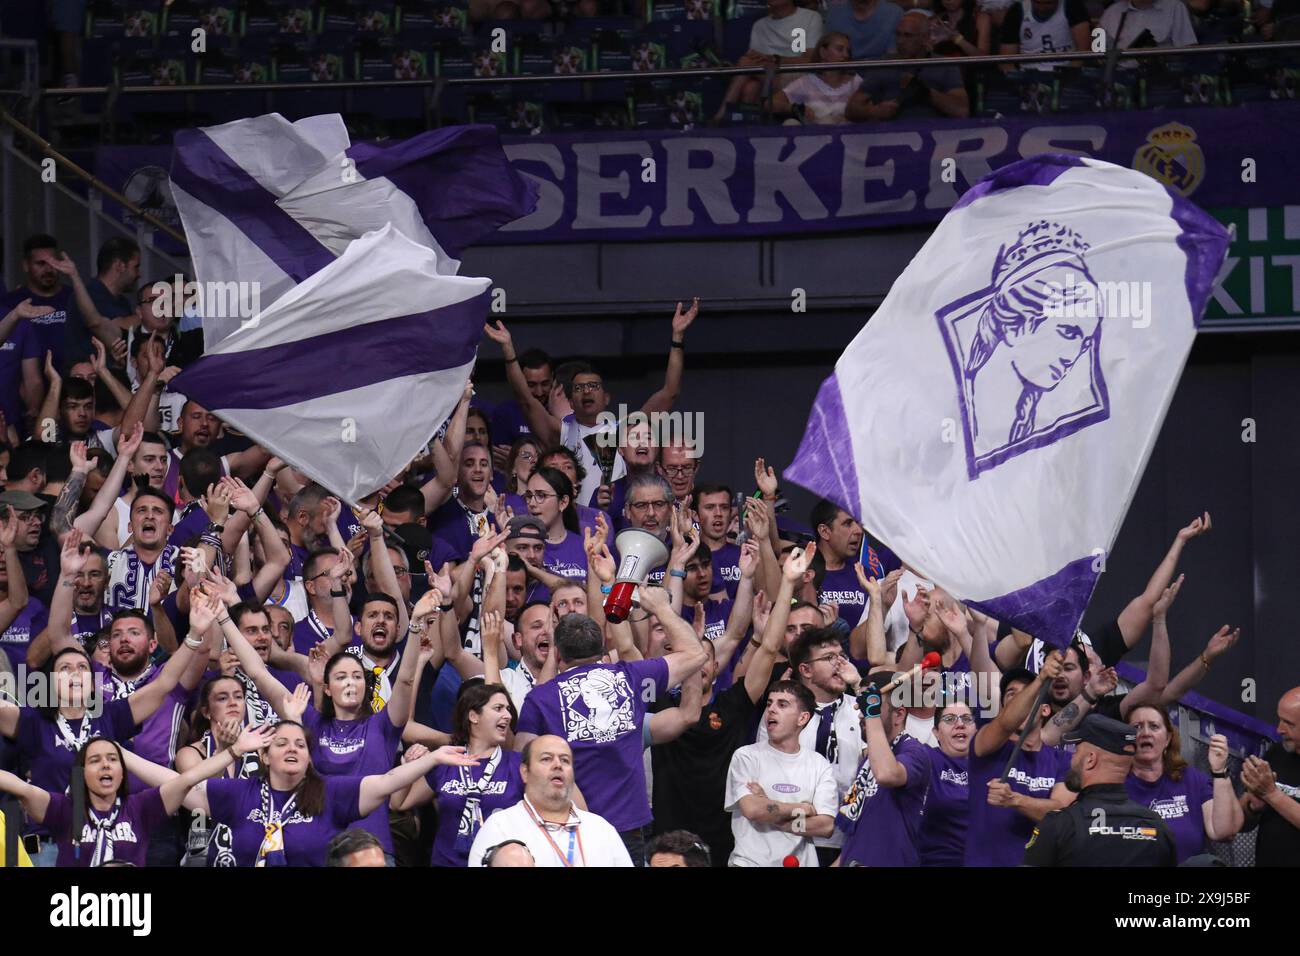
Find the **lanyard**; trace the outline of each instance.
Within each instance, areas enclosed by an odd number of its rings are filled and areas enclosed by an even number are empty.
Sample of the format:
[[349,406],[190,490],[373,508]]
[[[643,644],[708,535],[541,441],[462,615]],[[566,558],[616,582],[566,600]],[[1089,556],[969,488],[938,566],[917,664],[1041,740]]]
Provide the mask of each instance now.
[[523,803],[526,810],[533,821],[543,833],[550,845],[566,868],[574,866],[574,854],[575,840],[585,868],[585,851],[583,847],[580,832],[580,822],[566,826],[569,831],[569,844],[567,856],[551,836],[550,827],[535,812],[525,796]]

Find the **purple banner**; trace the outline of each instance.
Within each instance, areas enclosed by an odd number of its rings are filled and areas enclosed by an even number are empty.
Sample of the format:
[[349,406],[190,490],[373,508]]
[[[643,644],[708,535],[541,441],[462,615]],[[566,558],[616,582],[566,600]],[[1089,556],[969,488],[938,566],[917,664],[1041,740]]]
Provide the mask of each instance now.
[[[977,180],[1003,165],[1045,152],[1086,154],[1145,172],[1203,207],[1293,205],[1300,178],[1300,137],[1279,135],[1279,131],[1300,128],[1300,102],[1276,102],[1233,107],[1020,116],[998,119],[942,120],[819,127],[759,127],[682,132],[590,132],[505,138],[505,149],[515,168],[537,182],[540,194],[537,212],[500,230],[490,242],[510,243],[727,237],[849,230],[938,221]],[[168,148],[104,147],[97,151],[97,173],[113,187],[130,183],[156,203],[171,198],[156,184],[156,170],[170,168]]]

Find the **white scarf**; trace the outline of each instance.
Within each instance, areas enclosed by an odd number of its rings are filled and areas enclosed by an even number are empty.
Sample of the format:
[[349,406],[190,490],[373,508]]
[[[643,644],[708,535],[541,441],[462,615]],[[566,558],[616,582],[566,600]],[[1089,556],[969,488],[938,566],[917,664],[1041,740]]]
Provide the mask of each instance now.
[[458,835],[462,837],[472,837],[483,823],[480,807],[480,797],[491,783],[492,777],[502,758],[502,751],[500,745],[494,749],[486,764],[482,775],[477,781],[473,779],[471,769],[467,767],[460,767],[460,781],[466,796],[466,800],[458,827]]
[[93,734],[93,729],[88,715],[83,715],[77,734],[72,733],[71,726],[67,718],[60,713],[57,718],[56,725],[59,738],[56,742],[56,747],[61,743],[75,754],[79,752]]
[[[95,847],[90,864],[92,868],[114,859],[114,842],[112,833],[122,806],[122,802],[118,797],[114,802],[107,815],[101,818],[92,807],[87,806],[87,821],[85,829],[93,832]],[[85,831],[81,842],[85,842]]]

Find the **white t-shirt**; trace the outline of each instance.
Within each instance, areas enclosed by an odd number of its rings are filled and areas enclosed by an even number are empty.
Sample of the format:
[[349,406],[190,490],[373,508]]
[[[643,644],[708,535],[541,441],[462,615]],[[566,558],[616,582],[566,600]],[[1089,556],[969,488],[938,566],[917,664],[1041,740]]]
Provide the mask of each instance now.
[[[754,23],[749,44],[750,50],[764,55],[786,57],[800,56],[815,50],[823,32],[823,21],[820,13],[799,6],[790,16],[779,19],[767,15]],[[793,32],[798,27],[804,31],[802,52],[796,53],[794,49]]]
[[730,866],[780,867],[787,856],[794,855],[803,867],[819,866],[813,841],[803,835],[786,832],[774,826],[754,823],[747,819],[739,809],[740,799],[751,794],[748,785],[751,781],[759,783],[771,799],[785,803],[810,802],[819,815],[836,816],[839,802],[832,766],[812,749],[802,746],[793,754],[782,752],[765,741],[740,748],[734,753],[729,767],[724,809],[731,813],[735,847],[729,859]]
[[[1187,7],[1178,0],[1155,0],[1154,4],[1144,9],[1135,8],[1129,0],[1122,0],[1107,7],[1100,18],[1099,25],[1113,42],[1117,41],[1120,49],[1127,49],[1144,30],[1149,30],[1157,46],[1189,46],[1198,44]],[[1124,26],[1120,30],[1121,19]]]
[[[469,855],[468,867],[481,867],[485,851],[507,840],[519,840],[529,847],[537,867],[562,867],[566,865],[569,846],[568,832],[564,830],[545,831],[534,819],[522,800],[512,807],[497,811],[486,820],[474,840]],[[574,807],[570,819],[578,824],[574,844],[574,866],[603,867],[631,867],[633,863],[617,831],[601,816]]]
[[[841,800],[855,779],[865,742],[861,734],[860,714],[853,696],[846,693],[841,699],[835,713],[833,728],[836,738],[836,758],[832,766],[837,800]],[[800,747],[816,756],[816,745],[821,716],[815,713],[800,733]],[[837,828],[830,837],[816,837],[813,843],[820,847],[840,847],[843,843],[843,833]],[[760,721],[755,743],[767,744],[767,732],[765,724]]]
[[[586,475],[577,493],[578,503],[588,505],[601,484],[601,475],[599,466],[594,456],[583,440],[587,435],[602,431],[613,431],[613,426],[597,424],[588,426],[578,423],[573,415],[568,415],[562,421],[560,443],[573,450],[586,470]],[[626,467],[621,455],[616,453],[611,480],[618,480],[626,474]]]
[[507,690],[517,713],[521,712],[525,698],[536,682],[536,680],[529,681],[527,665],[521,661],[517,668],[501,668],[500,673],[501,683]]
[[845,108],[850,98],[862,84],[862,77],[855,74],[838,87],[831,86],[813,72],[800,75],[784,89],[784,93],[791,103],[803,104],[805,108],[805,120],[807,124],[834,125],[846,123]]
[[910,736],[927,746],[938,747],[938,742],[934,732],[934,722],[933,717],[920,717],[908,712],[904,730]]

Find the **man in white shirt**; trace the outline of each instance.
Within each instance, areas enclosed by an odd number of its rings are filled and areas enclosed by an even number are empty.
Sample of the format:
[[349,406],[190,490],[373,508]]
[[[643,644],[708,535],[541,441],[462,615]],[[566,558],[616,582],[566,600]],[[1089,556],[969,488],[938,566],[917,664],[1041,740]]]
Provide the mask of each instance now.
[[542,735],[528,742],[523,748],[521,770],[525,794],[520,803],[491,815],[482,826],[471,847],[468,867],[480,867],[486,850],[510,840],[517,840],[525,844],[538,867],[632,867],[632,861],[617,831],[600,816],[577,808],[572,799],[574,783],[572,749],[558,736]]
[[500,675],[502,685],[506,687],[517,712],[522,710],[525,698],[534,685],[550,679],[542,674],[551,651],[553,618],[549,605],[543,602],[535,601],[525,606],[520,612],[515,629],[511,637],[520,654],[518,667],[502,669]]
[[[855,694],[862,678],[843,652],[838,632],[830,628],[817,628],[806,630],[789,646],[790,674],[813,698],[813,716],[801,730],[800,743],[806,749],[826,759],[831,765],[836,786],[835,800],[840,801],[854,781],[864,745],[860,717],[855,704]],[[834,860],[843,841],[842,831],[833,829],[828,834],[816,836],[815,844],[822,865],[828,865]],[[757,739],[760,743],[767,737],[765,722],[760,724]]]
[[[812,62],[824,29],[822,17],[819,12],[801,7],[793,0],[768,0],[768,15],[756,21],[752,27],[748,51],[736,61],[736,66],[770,66],[779,63]],[[734,77],[714,118],[719,122],[726,117],[729,107],[735,103],[757,103],[761,95],[762,78],[756,75]],[[794,79],[793,74],[778,77],[778,87]]]
[[[1117,44],[1120,49],[1127,49],[1133,46],[1179,47],[1197,45],[1197,40],[1187,7],[1181,0],[1120,0],[1106,8],[1099,21],[1100,28],[1105,31],[1108,43]],[[1135,67],[1137,60],[1130,59],[1121,62],[1122,67]]]
[[729,767],[724,809],[731,813],[735,847],[729,859],[729,866],[776,867],[792,857],[798,866],[816,867],[820,862],[811,838],[831,836],[839,800],[831,765],[811,748],[801,745],[801,737],[813,718],[813,697],[804,686],[792,681],[779,681],[771,687],[761,727],[764,740],[736,750]]

